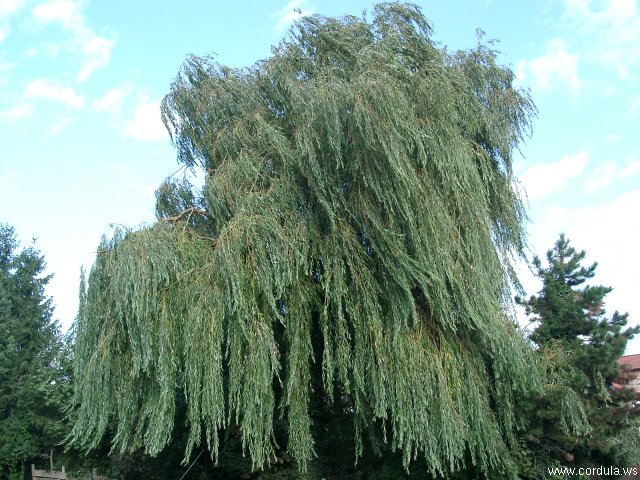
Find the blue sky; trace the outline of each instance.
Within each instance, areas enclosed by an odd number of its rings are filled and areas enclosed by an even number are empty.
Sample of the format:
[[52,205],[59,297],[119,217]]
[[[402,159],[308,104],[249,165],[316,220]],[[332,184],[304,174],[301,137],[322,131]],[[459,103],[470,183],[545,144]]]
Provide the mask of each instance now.
[[[187,54],[217,54],[219,62],[238,68],[269,56],[270,48],[281,39],[299,11],[326,15],[359,14],[371,3],[309,0],[245,2],[167,1],[0,0],[0,220],[14,225],[24,244],[35,238],[54,276],[48,292],[57,304],[56,316],[66,328],[76,315],[79,266],[91,264],[99,238],[115,224],[131,227],[153,220],[154,191],[163,178],[177,171],[175,152],[160,121],[159,105]],[[578,249],[587,249],[588,260],[600,262],[595,281],[615,287],[607,299],[607,310],[629,311],[631,324],[640,323],[640,256],[637,251],[640,239],[640,6],[637,0],[454,0],[446,2],[417,1],[434,26],[434,39],[452,50],[474,47],[478,27],[491,39],[499,39],[500,61],[515,70],[520,87],[529,88],[539,111],[532,138],[524,145],[515,169],[528,196],[530,223],[528,228],[532,253],[542,255],[564,231]],[[524,268],[521,277],[529,295],[541,287]],[[629,346],[628,353],[640,353],[640,337]]]

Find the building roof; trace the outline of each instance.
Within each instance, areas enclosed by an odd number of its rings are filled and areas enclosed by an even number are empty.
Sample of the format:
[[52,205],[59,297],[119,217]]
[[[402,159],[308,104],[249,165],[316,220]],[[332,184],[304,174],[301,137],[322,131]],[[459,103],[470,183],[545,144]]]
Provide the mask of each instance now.
[[618,364],[625,367],[630,370],[640,370],[640,354],[635,354],[633,355],[627,355],[623,356],[618,359]]

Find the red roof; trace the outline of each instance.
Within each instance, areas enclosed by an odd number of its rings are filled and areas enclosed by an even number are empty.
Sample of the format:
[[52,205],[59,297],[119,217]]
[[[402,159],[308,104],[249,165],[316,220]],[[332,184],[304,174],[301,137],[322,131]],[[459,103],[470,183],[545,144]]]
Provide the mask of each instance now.
[[627,355],[623,356],[618,359],[618,363],[622,366],[626,367],[630,370],[640,370],[640,354],[636,354],[632,355]]

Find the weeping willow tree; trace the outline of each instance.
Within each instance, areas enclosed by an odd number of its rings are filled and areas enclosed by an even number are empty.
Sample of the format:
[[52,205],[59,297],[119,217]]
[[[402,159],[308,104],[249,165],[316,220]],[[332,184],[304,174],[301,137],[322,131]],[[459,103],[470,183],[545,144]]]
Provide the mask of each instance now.
[[[530,351],[506,313],[514,280],[512,262],[523,252],[525,215],[512,172],[512,154],[528,133],[534,107],[527,94],[513,87],[514,73],[496,63],[495,53],[482,43],[470,51],[449,52],[432,41],[430,25],[416,5],[378,4],[369,19],[310,17],[300,20],[267,59],[247,69],[231,69],[210,58],[189,57],[162,105],[163,118],[177,149],[179,163],[206,171],[205,187],[197,189],[183,181],[167,180],[157,191],[157,222],[141,229],[120,231],[103,240],[81,296],[76,349],[76,440],[92,448],[110,431],[114,448],[158,454],[171,441],[178,395],[185,401],[188,433],[186,459],[203,441],[215,459],[224,430],[236,428],[255,469],[266,465],[276,448],[274,420],[287,423],[286,448],[303,471],[314,454],[313,422],[308,409],[313,396],[349,398],[357,456],[373,430],[394,451],[402,451],[404,466],[421,457],[433,474],[447,474],[470,462],[482,471],[513,472],[509,452],[518,398],[540,385]],[[320,388],[311,389],[313,370],[322,371]]]

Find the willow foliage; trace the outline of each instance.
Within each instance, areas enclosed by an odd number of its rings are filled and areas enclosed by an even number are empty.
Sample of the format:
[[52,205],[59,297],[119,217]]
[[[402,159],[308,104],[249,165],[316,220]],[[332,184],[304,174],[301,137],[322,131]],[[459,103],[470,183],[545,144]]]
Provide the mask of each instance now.
[[[275,452],[274,418],[288,421],[288,450],[303,469],[315,451],[309,407],[311,395],[345,395],[351,397],[358,452],[362,452],[362,433],[373,428],[383,433],[391,448],[403,451],[405,466],[421,455],[434,474],[459,469],[468,458],[481,469],[511,471],[508,449],[518,397],[539,385],[529,349],[504,313],[512,282],[511,263],[523,250],[523,206],[514,185],[512,154],[528,130],[534,108],[527,95],[513,87],[513,72],[496,64],[494,53],[484,45],[453,54],[433,43],[429,24],[414,5],[386,4],[376,6],[371,19],[310,17],[301,20],[268,59],[246,69],[231,69],[210,58],[189,57],[164,101],[163,116],[183,164],[206,170],[206,185],[198,192],[185,182],[167,181],[158,189],[157,223],[137,231],[121,231],[102,243],[81,299],[76,354],[78,420],[73,434],[91,447],[114,425],[114,447],[126,450],[143,447],[152,455],[161,451],[171,438],[178,393],[185,396],[190,437],[186,455],[204,438],[213,456],[217,456],[220,432],[231,425],[240,429],[243,445],[257,469]],[[321,367],[324,392],[311,391],[311,371]]]

